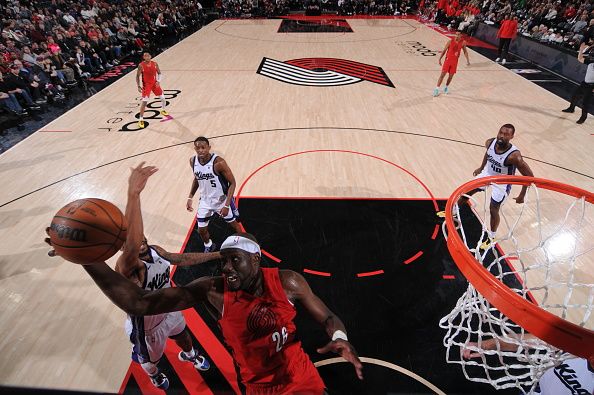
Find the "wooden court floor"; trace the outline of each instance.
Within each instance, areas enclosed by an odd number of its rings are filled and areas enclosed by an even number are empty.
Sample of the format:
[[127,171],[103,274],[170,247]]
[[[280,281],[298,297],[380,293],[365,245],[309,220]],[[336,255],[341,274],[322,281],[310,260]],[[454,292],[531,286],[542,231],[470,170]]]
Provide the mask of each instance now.
[[[245,197],[385,198],[447,198],[456,186],[470,179],[482,160],[485,140],[495,136],[501,124],[512,123],[517,128],[514,140],[536,175],[594,191],[593,120],[581,126],[561,111],[568,103],[471,50],[471,67],[461,64],[448,96],[431,97],[440,68],[436,56],[426,54],[441,50],[448,38],[412,19],[348,19],[352,33],[277,33],[281,20],[219,20],[212,23],[158,56],[171,116],[166,118],[147,112],[148,128],[136,131],[135,118],[139,104],[133,72],[112,84],[0,156],[0,297],[0,384],[7,385],[76,389],[117,392],[129,366],[129,344],[123,330],[124,314],[106,299],[79,266],[47,257],[43,231],[56,211],[70,200],[96,196],[113,202],[124,209],[128,169],[142,161],[159,167],[142,196],[145,231],[152,241],[171,251],[179,251],[194,217],[184,209],[192,178],[187,159],[194,154],[190,142],[201,135],[211,138],[212,149],[228,161]],[[311,86],[284,82],[263,74],[264,68],[289,71],[298,63],[316,62],[315,57],[349,70],[355,61],[363,65],[351,82],[340,86]],[[303,72],[304,79],[318,77]],[[270,162],[265,171],[255,171]],[[590,265],[585,275],[594,275]]]

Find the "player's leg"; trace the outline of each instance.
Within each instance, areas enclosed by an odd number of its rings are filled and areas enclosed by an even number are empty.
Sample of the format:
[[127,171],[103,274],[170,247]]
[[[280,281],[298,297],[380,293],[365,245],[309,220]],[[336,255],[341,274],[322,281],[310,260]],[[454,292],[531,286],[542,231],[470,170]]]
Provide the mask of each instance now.
[[153,93],[157,96],[158,96],[161,102],[161,110],[160,112],[162,116],[166,116],[170,114],[165,110],[166,104],[165,95],[164,97],[163,91],[160,85],[161,84],[155,84],[154,88],[153,89]]
[[192,340],[185,321],[181,312],[168,313],[165,323],[169,328],[170,338],[176,342],[176,343],[182,350],[178,355],[179,361],[191,362],[197,370],[204,371],[208,370],[210,368],[210,364],[208,360],[197,352],[193,347]]
[[[446,70],[442,69],[442,71],[438,79],[436,88],[434,90],[433,95],[434,97],[439,95],[439,87],[440,87],[447,72]],[[444,67],[446,66],[444,63]]]
[[151,91],[154,87],[151,85],[145,84],[147,85],[143,85],[141,104],[139,114],[140,112],[139,122],[138,120],[138,125],[141,129],[145,127],[145,123],[143,118],[146,107],[149,100]]
[[446,81],[446,83],[444,89],[444,94],[448,94],[449,92],[449,86],[455,74],[455,68],[453,68],[452,70],[451,68],[449,75],[448,73],[448,78]]
[[511,190],[511,185],[491,184],[491,198],[489,207],[490,213],[490,229],[487,230],[488,238],[486,241],[481,244],[480,248],[485,249],[496,243],[496,235],[500,222],[500,211],[501,205],[505,200]]
[[202,200],[201,200],[198,207],[197,212],[197,218],[198,232],[200,237],[204,244],[204,252],[211,252],[216,250],[216,244],[210,239],[210,235],[208,230],[208,226],[210,219],[215,211],[203,205]]
[[166,342],[166,335],[159,331],[159,327],[153,329],[150,333],[146,333],[143,328],[144,326],[144,317],[134,317],[132,320],[133,329],[129,332],[130,339],[134,345],[133,350],[133,359],[140,364],[142,368],[150,378],[153,385],[158,388],[165,390],[169,387],[169,381],[166,375],[159,370],[158,363],[163,354]]

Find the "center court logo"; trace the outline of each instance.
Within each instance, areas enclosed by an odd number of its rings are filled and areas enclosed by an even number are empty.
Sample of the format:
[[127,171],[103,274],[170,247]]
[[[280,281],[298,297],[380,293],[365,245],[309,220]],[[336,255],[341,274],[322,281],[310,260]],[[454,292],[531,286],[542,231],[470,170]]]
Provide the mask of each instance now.
[[374,83],[394,88],[395,87],[381,67],[361,63],[349,60],[330,58],[306,58],[289,60],[284,62],[264,57],[257,71],[258,74],[289,84],[307,86],[327,87],[348,85],[364,81],[368,81]]

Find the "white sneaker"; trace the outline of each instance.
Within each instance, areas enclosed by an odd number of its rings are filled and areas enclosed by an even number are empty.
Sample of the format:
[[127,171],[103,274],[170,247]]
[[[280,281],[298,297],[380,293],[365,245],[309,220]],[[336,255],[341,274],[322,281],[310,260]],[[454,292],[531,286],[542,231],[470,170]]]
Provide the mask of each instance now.
[[506,64],[506,59],[503,59],[501,63],[502,65]]
[[502,59],[498,57],[499,58],[496,58],[495,62],[497,63]]

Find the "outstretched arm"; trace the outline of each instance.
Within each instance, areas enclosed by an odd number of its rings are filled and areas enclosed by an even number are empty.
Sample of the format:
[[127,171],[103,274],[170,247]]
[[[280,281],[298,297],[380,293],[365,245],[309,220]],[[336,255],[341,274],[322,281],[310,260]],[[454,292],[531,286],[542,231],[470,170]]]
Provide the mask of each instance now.
[[295,301],[299,301],[317,322],[324,326],[327,334],[332,340],[325,346],[316,350],[320,353],[325,353],[332,351],[340,355],[346,360],[354,365],[358,379],[363,379],[362,369],[363,367],[355,349],[348,341],[345,327],[340,318],[333,313],[325,304],[321,299],[314,294],[306,280],[299,274],[295,272],[283,269],[280,273],[282,283],[288,298]]
[[236,186],[236,181],[232,172],[225,160],[221,159],[216,161],[215,160],[214,169],[217,173],[221,175],[229,182],[229,186],[224,207],[220,213],[223,217],[227,216],[230,208],[230,203],[233,197]]
[[127,235],[123,250],[123,252],[118,259],[116,265],[116,271],[128,278],[132,275],[141,264],[138,258],[141,244],[144,236],[143,227],[140,198],[140,194],[146,185],[148,178],[158,170],[155,166],[144,166],[145,162],[141,162],[136,168],[132,168],[128,183],[128,199],[126,207],[125,215],[128,225]]
[[181,266],[187,266],[199,264],[214,260],[221,258],[220,252],[202,253],[172,253],[165,250],[159,246],[154,245],[152,246],[157,252],[157,253],[174,265]]
[[[523,176],[527,176],[534,177],[534,175],[531,169],[528,164],[524,161],[520,151],[515,151],[509,156],[508,160],[510,164],[514,165]],[[527,185],[523,185],[520,193],[515,199],[517,203],[523,203],[528,187]]]
[[200,302],[207,301],[207,294],[210,287],[211,278],[200,278],[183,287],[173,287],[152,291],[147,291],[140,288],[135,284],[114,271],[106,263],[102,262],[83,266],[87,272],[107,297],[117,306],[129,314],[137,316],[152,315],[181,310],[191,307]]
[[[493,350],[498,349],[502,351],[516,351],[520,345],[514,343],[506,342],[502,340],[497,340],[494,338],[489,338],[491,339],[483,340],[480,344],[476,342],[470,342],[465,346],[479,348],[485,350]],[[465,347],[462,354],[464,359],[468,359],[480,357],[481,353],[473,351]],[[524,340],[533,340],[537,339],[535,336],[529,333],[525,333],[523,337]],[[514,335],[509,335],[517,339],[519,339],[521,335],[518,334]]]

